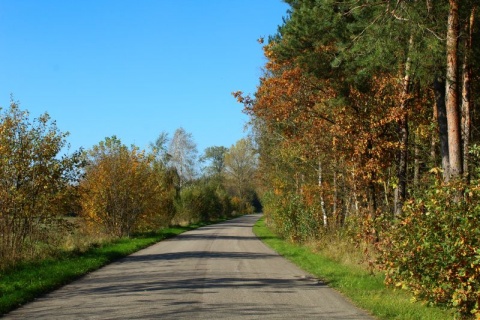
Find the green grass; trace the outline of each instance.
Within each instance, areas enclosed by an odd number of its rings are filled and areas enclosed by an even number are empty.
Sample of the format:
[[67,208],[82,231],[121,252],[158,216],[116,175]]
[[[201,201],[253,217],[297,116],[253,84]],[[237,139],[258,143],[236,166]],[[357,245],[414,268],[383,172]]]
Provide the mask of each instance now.
[[[367,271],[360,267],[345,266],[311,251],[307,248],[289,243],[275,236],[265,225],[262,218],[254,227],[256,235],[275,250],[288,259],[299,265],[302,269],[323,280],[349,298],[358,306],[368,311],[379,319],[454,319],[453,312],[425,306],[419,303],[411,303],[411,297],[406,292],[393,290],[385,287],[383,283],[383,276],[379,274],[373,276]],[[157,233],[142,234],[130,239],[121,239],[114,242],[91,248],[84,253],[66,252],[58,258],[45,260],[18,265],[13,269],[0,274],[0,315],[4,314],[27,302],[32,301],[35,297],[53,290],[109,263],[162,240],[205,225],[205,223],[183,227],[175,227],[164,229]]]
[[416,319],[421,320],[455,319],[454,311],[446,310],[435,307],[429,307],[418,302],[412,302],[412,297],[406,291],[389,289],[383,283],[384,276],[379,273],[373,275],[360,266],[349,266],[338,263],[318,253],[314,253],[311,249],[290,243],[274,235],[261,218],[254,227],[254,231],[257,236],[274,250],[297,265],[304,270],[324,281],[331,287],[336,289],[353,302],[357,306],[367,311],[379,319]]
[[182,227],[175,227],[167,228],[155,233],[140,234],[134,237],[126,239],[120,239],[110,243],[92,247],[84,253],[74,252],[66,252],[62,254],[57,258],[46,259],[39,261],[20,264],[14,268],[0,273],[0,316],[12,310],[42,294],[49,292],[107,264],[160,241],[197,228],[209,224],[207,223],[200,223]]

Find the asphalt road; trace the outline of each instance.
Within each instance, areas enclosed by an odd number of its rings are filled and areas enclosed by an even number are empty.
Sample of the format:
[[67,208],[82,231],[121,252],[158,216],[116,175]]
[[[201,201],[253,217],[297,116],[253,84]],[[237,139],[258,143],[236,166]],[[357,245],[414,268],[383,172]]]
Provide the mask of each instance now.
[[175,238],[159,243],[107,266],[34,301],[6,315],[4,319],[240,319],[373,319],[369,315],[353,306],[340,295],[278,255],[256,238],[252,232],[252,226],[260,215],[251,215],[187,232]]

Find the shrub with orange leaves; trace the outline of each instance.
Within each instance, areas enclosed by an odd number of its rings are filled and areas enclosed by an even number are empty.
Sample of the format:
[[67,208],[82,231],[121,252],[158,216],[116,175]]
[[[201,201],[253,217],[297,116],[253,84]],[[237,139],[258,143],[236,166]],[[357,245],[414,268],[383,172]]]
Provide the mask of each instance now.
[[87,153],[88,161],[85,177],[81,184],[81,194],[82,214],[89,222],[102,225],[108,234],[118,237],[128,236],[156,213],[161,204],[159,197],[162,191],[155,174],[152,164],[153,159],[134,146],[130,148],[122,144],[120,140],[113,136],[95,146]]
[[66,144],[65,138],[69,134],[60,132],[48,114],[44,114],[30,122],[28,111],[21,110],[17,103],[12,102],[10,108],[0,113],[0,268],[12,264],[22,259],[27,259],[42,255],[56,245],[62,236],[62,230],[66,232],[67,222],[61,217],[68,213],[67,195],[74,190],[73,183],[77,176],[80,163],[77,154],[70,156],[58,157],[59,152]]

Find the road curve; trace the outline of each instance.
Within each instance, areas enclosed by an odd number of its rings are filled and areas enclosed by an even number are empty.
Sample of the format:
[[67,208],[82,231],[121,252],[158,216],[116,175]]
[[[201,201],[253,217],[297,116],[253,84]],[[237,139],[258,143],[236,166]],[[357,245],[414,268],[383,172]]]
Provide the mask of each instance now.
[[354,307],[335,291],[320,283],[288,261],[281,257],[256,238],[252,232],[252,226],[260,215],[248,215],[225,222],[200,228],[154,245],[109,265],[5,315],[5,319],[241,319],[373,319],[368,314]]

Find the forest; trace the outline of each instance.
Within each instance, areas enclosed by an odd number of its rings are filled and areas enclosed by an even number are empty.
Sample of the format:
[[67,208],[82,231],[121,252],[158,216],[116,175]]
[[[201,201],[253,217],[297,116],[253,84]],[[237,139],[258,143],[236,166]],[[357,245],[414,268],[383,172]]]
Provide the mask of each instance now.
[[257,40],[263,47],[266,62],[256,91],[252,96],[239,91],[233,93],[249,116],[255,144],[259,154],[259,192],[268,224],[279,234],[292,241],[306,244],[332,242],[340,248],[347,246],[354,251],[362,250],[372,272],[384,272],[386,285],[409,290],[416,299],[432,304],[454,308],[461,314],[480,316],[480,175],[479,88],[480,52],[478,22],[478,0],[421,1],[389,0],[285,0],[291,6],[276,34]]
[[12,101],[10,107],[0,113],[0,271],[11,270],[20,263],[55,257],[67,252],[84,252],[93,246],[98,246],[118,239],[156,231],[166,227],[193,223],[215,221],[261,210],[252,183],[258,159],[252,143],[247,139],[241,139],[229,148],[218,146],[209,147],[199,156],[193,136],[182,128],[178,128],[170,139],[168,132],[161,132],[145,151],[134,145],[127,146],[116,136],[109,137],[87,150],[79,150],[68,155],[60,156],[67,146],[68,133],[61,132],[47,113],[32,119],[28,111],[21,109],[18,102]]

